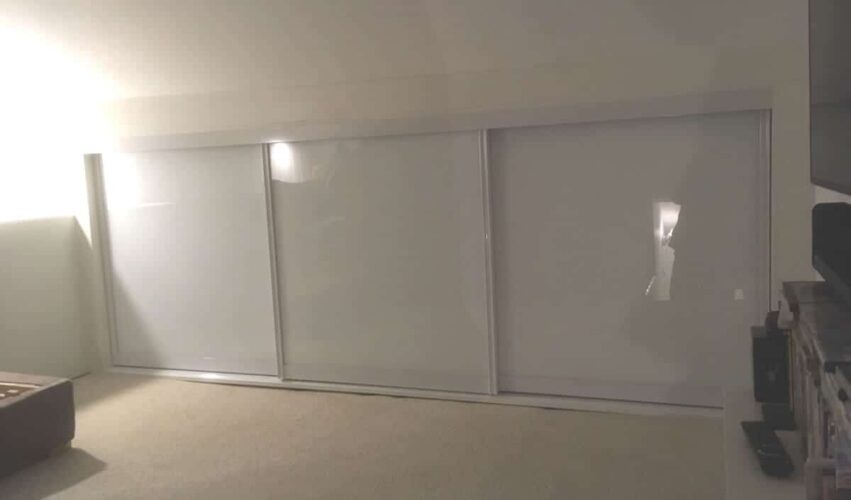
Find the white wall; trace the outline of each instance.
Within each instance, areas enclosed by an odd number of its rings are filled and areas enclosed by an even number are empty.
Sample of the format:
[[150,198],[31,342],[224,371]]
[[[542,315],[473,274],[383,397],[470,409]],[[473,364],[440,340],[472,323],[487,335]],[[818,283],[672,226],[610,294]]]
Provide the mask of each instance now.
[[6,0],[5,18],[29,29],[28,36],[72,61],[80,80],[109,97],[94,135],[133,137],[251,129],[281,124],[280,130],[317,123],[451,116],[473,113],[561,106],[589,106],[632,102],[663,97],[756,89],[764,92],[773,111],[773,274],[777,280],[808,276],[808,209],[813,196],[808,184],[806,3],[799,0],[720,0],[715,2],[670,0],[466,0],[365,0],[342,2],[209,0],[144,2],[129,0],[107,2]]
[[98,333],[106,330],[96,251],[93,238],[88,199],[86,170],[83,156],[57,147],[56,142],[46,140],[35,146],[9,140],[0,145],[0,371],[13,371],[71,377],[80,375],[98,366],[107,346],[96,347]]
[[851,195],[849,195],[824,188],[818,186],[814,186],[815,195],[814,203],[825,203],[840,202],[851,203]]
[[82,236],[73,216],[4,223],[0,225],[0,337],[0,371],[14,371],[61,376],[76,376],[86,371],[85,348],[83,341],[83,290],[78,288],[80,280],[75,254],[69,251],[77,246]]
[[[316,124],[463,116],[471,114],[567,106],[587,110],[581,117],[592,120],[607,105],[649,102],[674,96],[708,96],[719,92],[758,91],[773,109],[772,273],[776,281],[809,277],[809,209],[813,194],[808,182],[806,2],[799,0],[570,0],[421,0],[365,0],[342,2],[289,1],[161,1],[117,0],[112,2],[5,0],[0,29],[6,28],[17,52],[31,52],[52,63],[54,78],[35,90],[46,95],[52,84],[75,91],[93,103],[107,97],[98,114],[75,114],[88,127],[80,141],[97,150],[110,139],[257,129],[287,131]],[[30,75],[35,70],[26,67],[11,75]],[[51,109],[40,104],[37,108],[49,116]]]
[[46,150],[15,151],[14,145],[5,145],[0,152],[0,370],[73,377],[88,371],[98,359],[94,346],[93,307],[96,303],[90,288],[93,282],[90,226],[88,216],[85,175],[82,156],[59,154]]

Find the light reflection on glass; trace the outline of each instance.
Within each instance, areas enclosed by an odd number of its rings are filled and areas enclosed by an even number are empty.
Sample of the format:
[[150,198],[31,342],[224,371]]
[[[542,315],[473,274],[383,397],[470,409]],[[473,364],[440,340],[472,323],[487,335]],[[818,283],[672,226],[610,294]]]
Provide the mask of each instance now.
[[293,150],[289,143],[272,143],[270,151],[270,155],[272,175],[272,180],[292,184],[303,183],[310,179],[310,172],[307,166],[299,164],[294,157]]
[[115,212],[122,212],[134,209],[141,203],[142,196],[141,181],[135,160],[132,155],[123,155],[119,154],[109,158],[105,172],[105,187],[107,205],[109,210]]
[[678,221],[681,205],[668,201],[653,202],[653,216],[654,226],[653,230],[654,240],[654,250],[655,272],[645,291],[645,295],[650,296],[655,300],[666,301],[670,300],[670,293],[671,279],[675,257],[675,251],[669,244]]

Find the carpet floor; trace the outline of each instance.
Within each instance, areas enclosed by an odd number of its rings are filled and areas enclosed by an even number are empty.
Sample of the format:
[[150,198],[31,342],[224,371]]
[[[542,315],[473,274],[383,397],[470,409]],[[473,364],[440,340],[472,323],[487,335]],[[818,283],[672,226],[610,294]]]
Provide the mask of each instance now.
[[55,498],[64,500],[163,499],[442,499],[719,500],[724,490],[722,421],[700,417],[649,417],[386,397],[227,386],[125,375],[99,374],[76,379],[77,435],[72,449],[0,481],[0,500]]

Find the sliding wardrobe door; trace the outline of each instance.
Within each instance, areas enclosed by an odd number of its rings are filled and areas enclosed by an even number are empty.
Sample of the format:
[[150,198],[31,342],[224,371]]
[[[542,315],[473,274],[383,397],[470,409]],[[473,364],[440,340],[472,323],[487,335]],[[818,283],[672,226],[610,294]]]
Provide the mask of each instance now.
[[233,147],[107,155],[103,159],[103,175],[112,268],[111,282],[115,327],[114,364],[129,366],[276,375],[277,367],[271,265],[262,146]]
[[491,172],[494,242],[495,303],[500,389],[505,391],[718,406],[723,386],[748,384],[749,326],[759,321],[767,305],[767,181],[763,113],[750,112],[560,126],[532,127],[500,130],[490,133],[489,155]]
[[487,391],[489,371],[483,200],[479,136],[476,132],[273,144],[271,158],[285,375],[291,379],[466,391]]

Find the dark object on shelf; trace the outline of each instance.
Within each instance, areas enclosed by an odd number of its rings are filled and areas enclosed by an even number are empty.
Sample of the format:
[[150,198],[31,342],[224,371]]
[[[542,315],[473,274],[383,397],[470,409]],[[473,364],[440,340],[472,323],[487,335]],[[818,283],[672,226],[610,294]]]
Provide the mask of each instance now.
[[769,311],[766,315],[764,323],[764,327],[768,335],[784,335],[787,333],[778,326],[779,311]]
[[851,369],[851,337],[848,333],[851,322],[851,309],[826,282],[809,282],[799,281],[797,282],[783,282],[783,292],[800,330],[806,332],[806,336],[811,339],[821,367],[825,372],[831,373],[839,369]]
[[764,422],[747,421],[741,422],[741,426],[755,454],[764,473],[772,477],[785,478],[793,473],[794,467],[788,454],[774,431]]
[[851,306],[851,253],[851,205],[844,203],[821,203],[814,206],[812,210],[812,262],[813,266],[843,301],[846,305]]
[[752,355],[754,396],[756,401],[763,403],[789,403],[789,377],[788,336],[781,334],[768,335],[764,327],[752,327],[751,331],[752,337]]
[[762,405],[763,420],[772,430],[792,431],[797,430],[794,415],[790,405],[783,403],[766,403]]
[[75,420],[72,381],[65,379],[0,372],[0,477],[47,457],[65,448],[73,439],[75,432]]

